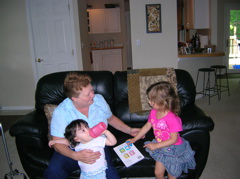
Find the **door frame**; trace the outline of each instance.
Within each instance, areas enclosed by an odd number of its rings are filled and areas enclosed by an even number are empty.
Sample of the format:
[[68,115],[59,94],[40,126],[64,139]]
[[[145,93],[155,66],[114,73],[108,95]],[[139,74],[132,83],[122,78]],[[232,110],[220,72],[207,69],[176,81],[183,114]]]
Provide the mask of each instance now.
[[229,16],[230,14],[228,13],[230,9],[236,9],[237,6],[240,10],[240,3],[227,3],[225,4],[224,5],[224,33],[223,48],[225,51],[225,61],[227,65],[228,74],[229,73],[239,73],[240,71],[240,69],[229,69],[229,49],[226,44],[227,43],[227,39],[229,39],[230,32],[229,31],[229,23],[230,25],[229,19],[230,17]]
[[[76,32],[79,32],[80,34],[79,26],[79,20],[77,14],[79,12],[75,12],[76,10],[72,7],[76,7],[77,5],[77,0],[68,0],[68,1],[70,8],[70,14],[72,34],[72,38],[74,54],[73,59],[74,57],[74,63],[77,64],[76,67],[77,69],[75,70],[83,69],[82,67],[82,63],[78,62],[78,59],[82,59],[81,55],[82,53],[80,46],[80,42],[79,42],[75,40],[78,39],[80,40],[80,35],[78,37]],[[37,68],[35,60],[36,54],[35,55],[34,45],[34,41],[33,36],[31,19],[30,12],[30,1],[32,0],[25,0],[26,8],[26,15],[27,23],[29,38],[30,49],[31,59],[31,63],[33,71],[34,78],[35,84],[36,85],[39,79],[38,77]]]

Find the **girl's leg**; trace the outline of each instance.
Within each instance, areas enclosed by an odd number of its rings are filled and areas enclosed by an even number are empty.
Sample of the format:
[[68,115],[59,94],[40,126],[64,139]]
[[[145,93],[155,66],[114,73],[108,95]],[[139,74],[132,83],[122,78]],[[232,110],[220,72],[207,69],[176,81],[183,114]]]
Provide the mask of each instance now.
[[155,168],[155,173],[156,179],[164,179],[164,175],[165,169],[164,165],[160,162],[156,161]]
[[168,175],[168,179],[177,179],[177,178],[169,174]]

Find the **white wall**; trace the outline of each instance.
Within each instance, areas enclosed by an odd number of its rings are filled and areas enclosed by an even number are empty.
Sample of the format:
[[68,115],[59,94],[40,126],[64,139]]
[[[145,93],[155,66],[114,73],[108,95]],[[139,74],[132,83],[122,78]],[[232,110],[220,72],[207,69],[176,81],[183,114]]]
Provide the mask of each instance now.
[[[134,69],[143,68],[175,67],[176,68],[178,67],[177,54],[178,56],[177,43],[177,19],[176,0],[130,0],[130,7],[131,29],[132,49],[133,67]],[[161,15],[162,33],[146,33],[146,16],[145,5],[147,4],[161,4]],[[141,40],[141,45],[139,46],[136,45],[136,40]]]
[[210,9],[211,7],[210,11],[211,15],[210,14],[211,18],[210,20],[211,28],[211,44],[217,44],[217,38],[218,30],[217,23],[218,25],[217,20],[217,16],[214,14],[217,14],[218,10],[217,1],[219,0],[211,0]]
[[0,22],[1,26],[0,31],[0,81],[0,106],[15,108],[30,108],[34,106],[34,97],[35,87],[34,78],[31,61],[30,46],[28,36],[28,30],[27,25],[25,4],[25,0],[0,0]]

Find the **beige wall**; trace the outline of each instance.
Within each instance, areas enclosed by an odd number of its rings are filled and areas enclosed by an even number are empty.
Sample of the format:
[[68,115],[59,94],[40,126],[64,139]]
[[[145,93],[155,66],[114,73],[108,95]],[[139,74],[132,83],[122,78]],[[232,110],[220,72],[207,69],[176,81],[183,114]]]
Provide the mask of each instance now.
[[26,13],[25,0],[0,0],[0,22],[1,26],[0,31],[0,81],[0,106],[15,108],[28,108],[34,105],[34,95],[35,87],[34,78],[31,60],[30,47],[28,35],[28,30],[26,17]]
[[[34,98],[37,80],[35,64],[34,57],[32,52],[33,48],[31,44],[31,40],[29,34],[27,13],[26,8],[27,0],[0,0],[0,22],[1,26],[0,31],[0,82],[0,108],[8,110],[17,109],[33,109],[35,104],[35,100]],[[80,69],[82,69],[82,58],[81,53],[80,40],[76,42],[76,49],[79,50],[75,53],[77,59],[79,59],[80,63],[78,63]],[[72,0],[73,12],[73,16],[76,16],[73,19],[74,24],[78,24],[78,19],[77,6],[77,0]],[[77,39],[80,39],[79,29],[78,27],[74,26],[74,32],[77,32],[74,37]]]
[[[176,0],[140,0],[142,1],[136,0],[130,0],[130,8],[131,26],[132,48],[133,68],[137,69],[138,68],[148,68],[167,67],[171,67],[178,68],[177,54],[178,50],[177,49],[177,19]],[[146,33],[146,25],[145,4],[161,4],[161,15],[162,33]],[[136,40],[141,40],[141,45],[139,46],[136,45]]]
[[[0,89],[0,106],[7,107],[14,109],[20,109],[34,107],[35,80],[32,61],[26,14],[25,0],[0,0],[0,22],[1,26],[0,31]],[[173,67],[178,68],[177,61],[177,31],[176,4],[176,0],[130,0],[131,24],[133,59],[133,68],[140,68],[165,67]],[[162,6],[162,33],[154,34],[146,34],[145,18],[145,4],[153,4],[159,2]],[[211,0],[217,3],[218,10],[215,9],[214,19],[217,26],[213,32],[212,39],[218,43],[216,45],[223,48],[224,41],[223,36],[224,35],[223,22],[224,15],[223,10],[225,2],[230,3],[238,2],[240,0]],[[137,39],[141,40],[141,46],[137,48],[136,43]],[[81,56],[79,56],[80,61]]]

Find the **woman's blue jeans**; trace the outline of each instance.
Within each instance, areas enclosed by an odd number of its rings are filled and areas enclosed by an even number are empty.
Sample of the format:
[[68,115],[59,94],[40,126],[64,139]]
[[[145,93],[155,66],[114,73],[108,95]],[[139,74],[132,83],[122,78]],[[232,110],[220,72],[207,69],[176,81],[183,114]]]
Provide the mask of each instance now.
[[[44,176],[45,179],[67,179],[70,174],[74,171],[79,169],[78,162],[68,157],[64,156],[59,153],[55,151],[48,167],[45,171]],[[106,171],[107,179],[120,179],[120,177],[115,167],[114,167],[111,159],[109,147],[106,146],[105,148],[105,152],[106,160],[108,165],[108,169]]]

